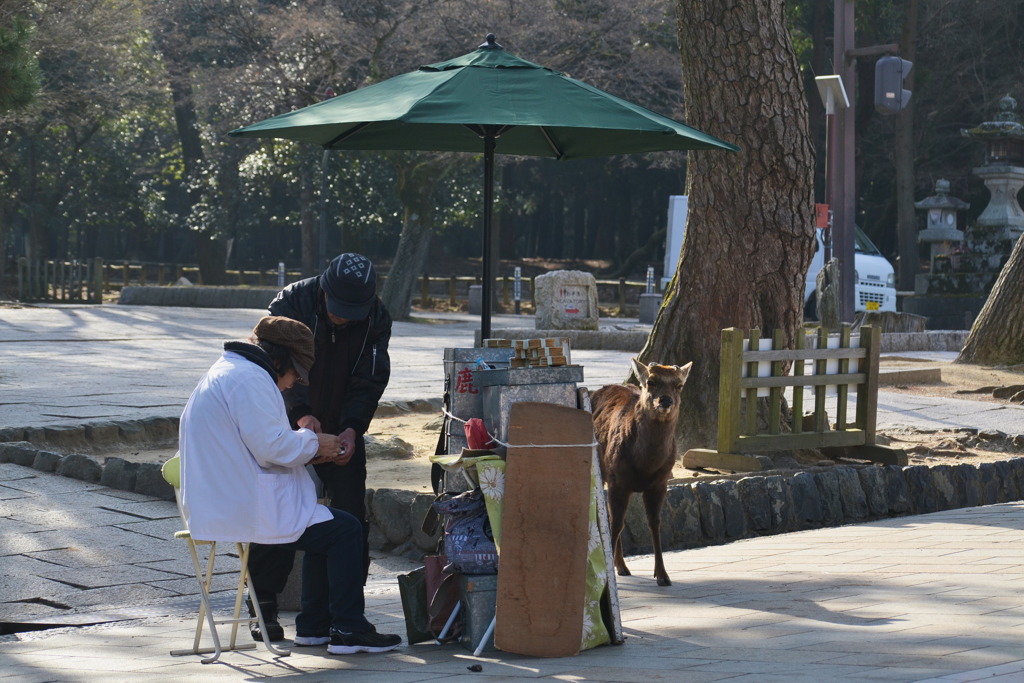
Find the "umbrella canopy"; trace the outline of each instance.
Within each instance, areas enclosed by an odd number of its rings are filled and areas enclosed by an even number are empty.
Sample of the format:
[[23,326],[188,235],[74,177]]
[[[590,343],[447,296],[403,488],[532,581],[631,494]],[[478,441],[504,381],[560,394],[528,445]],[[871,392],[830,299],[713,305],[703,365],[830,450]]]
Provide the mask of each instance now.
[[738,151],[736,146],[554,71],[506,52],[489,33],[486,42],[470,54],[421,68],[304,108],[231,131],[231,136],[283,138],[317,144],[327,149],[449,151],[485,153],[484,239],[481,338],[490,336],[491,274],[491,222],[494,153],[572,159],[656,151],[718,149]]

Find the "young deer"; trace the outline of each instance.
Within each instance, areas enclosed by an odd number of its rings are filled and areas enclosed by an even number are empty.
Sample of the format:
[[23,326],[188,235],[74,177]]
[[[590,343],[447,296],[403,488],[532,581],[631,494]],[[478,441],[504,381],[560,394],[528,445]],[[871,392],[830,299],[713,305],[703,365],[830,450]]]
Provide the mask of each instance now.
[[645,365],[634,358],[631,365],[640,385],[605,385],[592,395],[594,422],[599,448],[601,471],[608,488],[611,533],[615,566],[620,577],[631,575],[623,559],[620,537],[629,500],[633,492],[642,492],[655,555],[655,576],[659,586],[672,585],[663,564],[660,534],[660,513],[667,491],[667,484],[676,460],[675,431],[678,418],[680,392],[693,364],[689,363],[681,367],[655,364]]

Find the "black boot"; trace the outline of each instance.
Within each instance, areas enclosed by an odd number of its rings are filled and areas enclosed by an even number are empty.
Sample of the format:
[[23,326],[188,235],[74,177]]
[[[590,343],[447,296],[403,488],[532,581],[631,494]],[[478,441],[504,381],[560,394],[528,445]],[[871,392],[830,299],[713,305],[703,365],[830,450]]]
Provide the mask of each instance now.
[[[276,598],[272,598],[259,600],[260,609],[267,629],[267,639],[272,642],[284,641],[284,630],[279,622]],[[262,642],[263,640],[256,614],[250,598],[246,597],[246,602],[249,614],[254,620],[250,622],[250,634],[255,641]]]

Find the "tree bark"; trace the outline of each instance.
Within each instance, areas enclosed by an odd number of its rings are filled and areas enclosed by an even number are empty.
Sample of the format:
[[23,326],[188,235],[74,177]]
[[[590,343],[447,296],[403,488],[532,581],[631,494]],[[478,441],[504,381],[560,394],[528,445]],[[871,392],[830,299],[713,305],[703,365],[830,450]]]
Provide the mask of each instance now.
[[1013,365],[1024,363],[1024,238],[1019,238],[984,305],[973,325],[964,346],[955,362],[991,365]]
[[382,299],[393,318],[400,320],[408,319],[411,313],[412,301],[418,278],[424,271],[430,242],[435,226],[435,210],[432,196],[437,186],[453,167],[453,161],[442,157],[417,156],[410,159],[404,155],[395,155],[392,159],[398,175],[397,188],[403,207],[403,225],[396,254],[381,294]]
[[783,0],[677,0],[678,33],[682,59],[687,124],[741,146],[741,152],[703,151],[689,154],[687,180],[689,214],[679,265],[640,360],[680,365],[691,360],[695,363],[683,392],[679,434],[682,447],[714,446],[717,429],[718,381],[721,330],[726,327],[781,329],[790,344],[802,323],[804,280],[814,250],[813,191],[814,153],[809,136],[806,96],[785,20]]

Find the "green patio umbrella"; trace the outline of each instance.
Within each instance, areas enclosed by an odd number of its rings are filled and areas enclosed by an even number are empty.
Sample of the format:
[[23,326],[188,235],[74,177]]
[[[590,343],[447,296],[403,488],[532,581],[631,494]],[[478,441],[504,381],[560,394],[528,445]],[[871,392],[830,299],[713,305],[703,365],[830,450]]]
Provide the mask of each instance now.
[[325,149],[451,151],[484,153],[484,215],[481,338],[489,338],[491,329],[493,164],[494,153],[572,159],[656,151],[718,149],[737,151],[738,147],[571,78],[508,53],[488,34],[486,42],[473,52],[451,60],[430,65],[298,110],[231,131],[232,136],[281,138],[318,144]]

